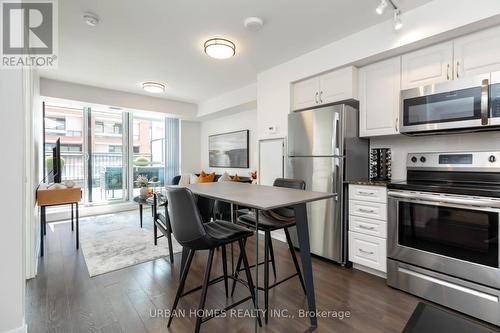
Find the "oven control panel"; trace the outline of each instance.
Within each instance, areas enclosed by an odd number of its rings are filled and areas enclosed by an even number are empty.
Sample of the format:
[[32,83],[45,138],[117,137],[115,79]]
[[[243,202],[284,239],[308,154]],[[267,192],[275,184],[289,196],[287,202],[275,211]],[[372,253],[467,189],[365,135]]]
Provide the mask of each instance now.
[[487,169],[496,172],[500,172],[500,152],[498,151],[488,152],[460,152],[438,153],[409,153],[407,159],[407,169],[422,169],[439,170],[443,171],[445,169],[450,171],[454,170],[473,171],[481,169]]

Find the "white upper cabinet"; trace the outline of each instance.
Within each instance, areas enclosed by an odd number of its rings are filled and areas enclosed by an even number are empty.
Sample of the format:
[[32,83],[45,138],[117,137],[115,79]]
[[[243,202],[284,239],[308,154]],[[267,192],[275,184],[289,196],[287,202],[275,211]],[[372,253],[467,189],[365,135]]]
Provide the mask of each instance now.
[[349,67],[328,73],[292,84],[292,110],[297,110],[349,99],[357,99],[357,69],[354,67]]
[[319,97],[321,103],[325,104],[350,99],[358,99],[357,92],[357,75],[358,77],[357,69],[353,67],[349,67],[322,75],[319,77],[320,83],[320,93]]
[[390,59],[363,67],[359,71],[360,128],[359,132],[361,137],[365,137],[387,135],[398,134],[398,119],[400,98],[401,82],[401,66],[400,57]]
[[292,107],[294,111],[295,110],[311,107],[319,103],[319,90],[320,90],[318,77],[306,80],[294,83],[292,88],[293,92],[293,103]]
[[455,79],[467,76],[472,76],[500,70],[500,27],[496,27],[491,29],[486,30],[459,38],[454,40],[454,57]]
[[406,54],[401,57],[402,66],[401,87],[403,90],[453,79],[453,42],[449,42],[439,44]]

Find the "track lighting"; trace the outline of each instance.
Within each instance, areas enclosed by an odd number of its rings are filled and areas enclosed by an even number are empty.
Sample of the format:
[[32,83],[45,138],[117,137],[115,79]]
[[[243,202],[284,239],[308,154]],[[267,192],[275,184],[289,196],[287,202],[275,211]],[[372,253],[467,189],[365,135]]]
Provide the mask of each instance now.
[[381,15],[383,14],[385,10],[388,5],[387,0],[381,0],[380,4],[378,5],[376,9],[376,13],[379,15]]
[[401,13],[400,9],[395,9],[394,12],[394,28],[396,31],[401,29],[403,26],[402,18],[401,17]]

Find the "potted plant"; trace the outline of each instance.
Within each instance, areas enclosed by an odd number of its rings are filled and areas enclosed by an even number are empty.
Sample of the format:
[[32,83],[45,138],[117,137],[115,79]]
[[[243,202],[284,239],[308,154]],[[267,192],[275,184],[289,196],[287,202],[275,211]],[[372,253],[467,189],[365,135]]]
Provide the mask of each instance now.
[[149,181],[147,177],[142,175],[139,175],[136,180],[137,185],[140,189],[140,195],[139,195],[142,199],[146,199],[148,196],[148,187]]

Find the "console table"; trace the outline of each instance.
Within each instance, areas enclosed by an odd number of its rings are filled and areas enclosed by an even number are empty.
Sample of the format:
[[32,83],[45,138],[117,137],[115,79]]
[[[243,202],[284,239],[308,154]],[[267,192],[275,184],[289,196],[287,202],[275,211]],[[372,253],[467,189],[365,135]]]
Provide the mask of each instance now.
[[71,205],[71,226],[74,231],[73,219],[74,220],[74,208],[75,206],[76,222],[76,249],[79,249],[79,203],[81,200],[81,188],[76,186],[72,188],[56,189],[45,188],[36,190],[37,205],[40,207],[41,218],[40,219],[40,255],[44,256],[44,236],[46,233],[46,207],[65,205]]

